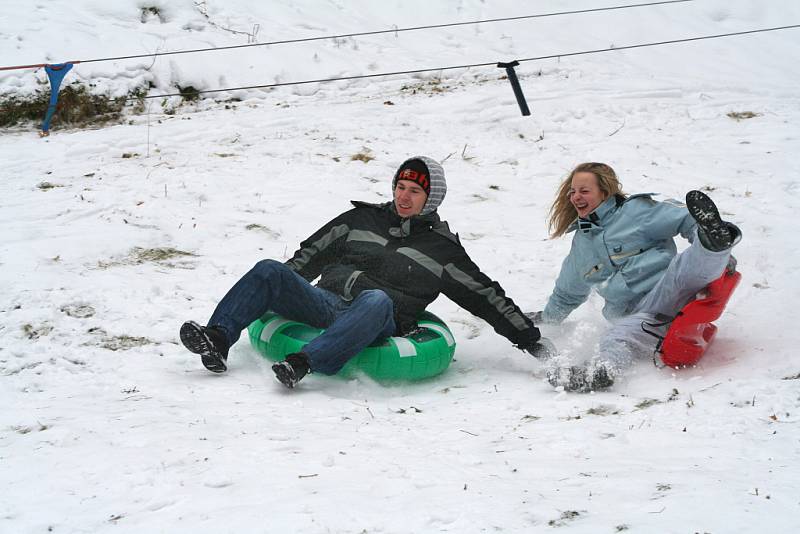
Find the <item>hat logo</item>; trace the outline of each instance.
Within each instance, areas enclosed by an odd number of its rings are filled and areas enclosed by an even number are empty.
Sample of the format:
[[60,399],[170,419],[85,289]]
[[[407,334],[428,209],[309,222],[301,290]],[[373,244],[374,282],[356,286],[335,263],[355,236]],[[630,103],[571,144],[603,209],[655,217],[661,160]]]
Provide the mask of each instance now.
[[429,181],[426,174],[415,171],[411,169],[403,169],[398,176],[398,180],[408,180],[413,181],[419,184],[423,189],[428,190],[429,188]]

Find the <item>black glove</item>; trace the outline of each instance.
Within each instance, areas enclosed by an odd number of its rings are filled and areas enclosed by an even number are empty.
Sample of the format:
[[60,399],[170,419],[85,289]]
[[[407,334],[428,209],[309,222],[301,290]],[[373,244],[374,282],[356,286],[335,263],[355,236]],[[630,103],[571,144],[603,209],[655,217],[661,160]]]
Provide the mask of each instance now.
[[518,345],[518,347],[538,359],[544,361],[553,358],[558,354],[554,344],[547,338],[542,337],[537,341],[526,346]]
[[538,311],[534,312],[529,312],[523,314],[534,323],[534,325],[543,323],[543,311]]
[[417,333],[423,330],[419,326],[416,319],[410,317],[400,316],[399,314],[395,314],[395,320],[396,328],[395,335],[401,337],[409,336]]

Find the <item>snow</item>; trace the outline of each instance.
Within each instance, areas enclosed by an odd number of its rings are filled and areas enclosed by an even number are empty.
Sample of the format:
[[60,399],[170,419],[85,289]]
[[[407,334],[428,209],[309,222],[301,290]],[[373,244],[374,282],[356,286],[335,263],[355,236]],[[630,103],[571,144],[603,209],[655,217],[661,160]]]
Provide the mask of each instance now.
[[[517,70],[533,114],[521,118],[508,82],[493,67],[438,73],[221,93],[164,115],[160,99],[149,100],[149,112],[105,128],[58,128],[42,140],[30,125],[1,131],[0,280],[0,531],[5,532],[669,532],[794,532],[800,529],[798,341],[794,320],[800,241],[790,219],[800,209],[798,149],[800,29],[739,37],[524,63]],[[654,191],[680,200],[688,189],[707,188],[726,217],[741,227],[745,238],[735,251],[744,279],[720,321],[718,338],[696,368],[675,371],[643,361],[613,391],[583,395],[554,391],[544,380],[542,365],[514,348],[487,325],[442,297],[430,307],[451,326],[457,341],[456,361],[437,379],[412,384],[378,384],[363,376],[348,380],[311,375],[291,392],[275,382],[268,364],[243,340],[232,349],[229,373],[213,376],[177,340],[183,320],[205,321],[225,291],[260,258],[288,258],[301,240],[356,200],[388,200],[392,172],[404,158],[421,152],[444,162],[450,190],[441,210],[473,258],[525,310],[542,309],[570,240],[547,240],[546,216],[558,183],[579,161],[598,160],[614,165],[628,193]],[[116,96],[152,81],[151,95],[175,92],[175,84],[210,89],[512,59],[800,23],[800,3],[696,1],[608,12],[208,53],[77,64],[64,81],[94,82],[96,91]],[[0,24],[3,66],[246,43],[255,26],[258,42],[596,7],[594,2],[548,0],[532,6],[510,1],[389,2],[337,1],[203,2],[210,19],[193,2],[60,0],[36,4],[7,0]],[[595,296],[560,327],[542,328],[567,357],[587,356],[605,327]],[[41,69],[0,72],[0,95],[29,94],[45,79]],[[153,260],[146,250],[168,248],[193,254]],[[142,15],[142,7],[158,6],[164,19]],[[727,114],[748,111],[757,116],[736,121]],[[375,158],[367,163],[350,158],[361,152]]]

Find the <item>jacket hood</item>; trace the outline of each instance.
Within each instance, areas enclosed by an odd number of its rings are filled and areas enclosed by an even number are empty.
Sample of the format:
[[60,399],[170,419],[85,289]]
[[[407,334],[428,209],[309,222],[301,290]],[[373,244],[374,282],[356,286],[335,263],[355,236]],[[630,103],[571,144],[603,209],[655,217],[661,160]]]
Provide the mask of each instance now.
[[427,167],[429,172],[430,186],[430,191],[420,214],[422,216],[435,212],[442,203],[445,197],[447,189],[443,167],[436,161],[426,156],[414,156],[404,161],[398,168],[394,175],[392,182],[392,191],[393,193],[398,179],[399,171],[409,162],[415,160],[422,161]]

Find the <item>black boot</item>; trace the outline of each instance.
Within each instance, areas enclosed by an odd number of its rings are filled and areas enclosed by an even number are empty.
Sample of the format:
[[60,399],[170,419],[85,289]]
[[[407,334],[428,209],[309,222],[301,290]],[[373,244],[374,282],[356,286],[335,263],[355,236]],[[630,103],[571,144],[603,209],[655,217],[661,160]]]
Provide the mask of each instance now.
[[614,376],[603,365],[596,367],[591,373],[591,377],[587,368],[580,366],[573,366],[565,368],[557,368],[550,371],[547,376],[549,383],[554,387],[562,386],[564,391],[586,393],[593,391],[609,389],[614,383]]
[[728,224],[722,220],[715,204],[709,197],[700,191],[694,190],[687,193],[686,198],[687,209],[692,217],[696,220],[698,227],[698,236],[702,245],[709,251],[718,252],[728,249],[733,245],[735,236]]
[[594,369],[592,374],[591,389],[594,390],[604,390],[610,388],[614,383],[614,375],[608,371],[605,366],[600,365]]
[[579,366],[572,366],[570,367],[561,367],[550,370],[547,374],[548,382],[554,387],[562,386],[564,391],[579,392],[587,392],[592,389],[587,378],[587,371],[585,367]]
[[278,381],[288,388],[294,388],[299,381],[307,374],[311,371],[309,361],[306,354],[301,352],[287,355],[285,359],[272,365],[272,369]]
[[229,348],[225,333],[220,328],[214,327],[204,327],[193,321],[187,321],[181,326],[180,333],[180,339],[184,346],[193,353],[201,355],[203,365],[210,371],[217,373],[221,373],[227,370],[226,362],[228,354]]

